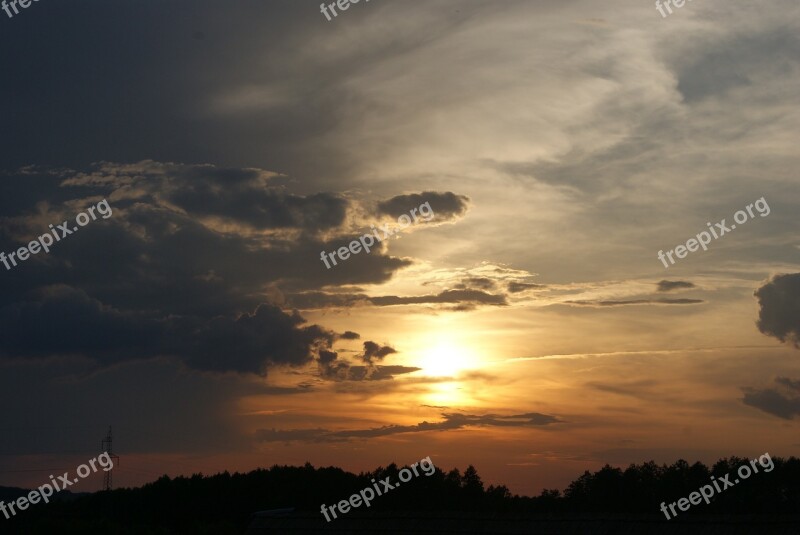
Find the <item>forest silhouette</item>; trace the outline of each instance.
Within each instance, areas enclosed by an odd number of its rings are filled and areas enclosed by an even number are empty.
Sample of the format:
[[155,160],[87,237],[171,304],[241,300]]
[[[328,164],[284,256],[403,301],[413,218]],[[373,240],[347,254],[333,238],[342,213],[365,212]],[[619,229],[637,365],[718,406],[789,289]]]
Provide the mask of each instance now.
[[[0,533],[26,533],[212,534],[243,533],[255,512],[285,508],[318,513],[321,505],[335,503],[389,476],[396,483],[401,467],[394,464],[364,473],[354,474],[335,467],[316,468],[307,463],[303,466],[275,466],[244,473],[164,477],[143,486],[69,497],[65,495],[47,505],[39,504],[9,520],[0,518]],[[488,512],[500,515],[523,513],[568,515],[580,513],[611,513],[650,514],[668,522],[659,511],[659,503],[673,502],[708,484],[712,475],[718,478],[749,462],[746,458],[730,457],[719,460],[712,466],[680,460],[670,465],[659,465],[652,461],[621,469],[607,465],[594,472],[586,471],[564,490],[546,489],[534,497],[513,495],[504,485],[486,485],[472,465],[462,472],[456,469],[445,472],[437,468],[432,475],[413,478],[410,482],[375,499],[369,511],[445,513],[450,512]],[[776,458],[772,472],[760,472],[715,496],[710,504],[697,505],[680,515],[792,514],[800,510],[800,458]],[[22,489],[0,489],[6,502]],[[349,512],[347,516],[361,514],[362,509]]]

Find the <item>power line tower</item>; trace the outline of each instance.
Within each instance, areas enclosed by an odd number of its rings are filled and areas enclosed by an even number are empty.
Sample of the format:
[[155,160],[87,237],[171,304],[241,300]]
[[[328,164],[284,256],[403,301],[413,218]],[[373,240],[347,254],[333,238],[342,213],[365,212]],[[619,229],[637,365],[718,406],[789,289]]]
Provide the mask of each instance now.
[[[110,425],[106,437],[101,442],[101,452],[107,453],[112,460],[114,467],[119,461],[119,457],[113,454],[112,445],[112,428]],[[104,490],[108,491],[112,490],[112,476],[113,468],[105,472],[104,481]]]

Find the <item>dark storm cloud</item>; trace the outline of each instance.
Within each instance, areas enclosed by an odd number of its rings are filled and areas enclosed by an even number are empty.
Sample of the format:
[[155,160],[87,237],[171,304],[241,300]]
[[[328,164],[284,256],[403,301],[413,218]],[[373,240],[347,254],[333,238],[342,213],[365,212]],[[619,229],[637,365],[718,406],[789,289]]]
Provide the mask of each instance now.
[[36,300],[22,302],[0,308],[0,322],[8,328],[0,354],[8,358],[40,358],[55,355],[82,355],[105,365],[127,360],[169,356],[177,357],[192,369],[217,372],[234,371],[242,373],[265,374],[269,366],[282,364],[296,366],[310,362],[318,350],[333,344],[334,334],[318,326],[302,326],[305,321],[297,313],[290,315],[271,305],[261,305],[251,314],[243,314],[237,318],[218,317],[207,320],[195,317],[166,317],[144,312],[120,312],[77,290],[63,286],[42,290]]
[[360,335],[357,333],[350,331],[346,331],[340,335],[338,336],[342,339],[349,340],[355,340],[360,339]]
[[177,322],[177,327],[170,330],[166,346],[179,355],[185,358],[188,365],[195,369],[223,372],[230,370],[260,374],[265,374],[268,366],[281,364],[295,366],[303,365],[311,361],[316,351],[333,344],[334,334],[316,325],[301,327],[306,321],[296,313],[290,315],[271,305],[260,305],[253,314],[244,314],[237,318],[221,317],[197,324],[192,321]]
[[83,355],[104,366],[127,360],[173,355],[190,368],[204,371],[265,374],[271,365],[306,365],[338,338],[354,339],[359,335],[349,331],[341,336],[315,325],[307,326],[301,316],[278,309],[284,287],[300,291],[344,283],[381,283],[409,261],[387,257],[378,251],[336,273],[328,273],[318,261],[319,251],[330,245],[313,236],[318,232],[338,228],[348,203],[329,195],[294,196],[270,185],[276,175],[257,169],[235,169],[145,161],[132,164],[99,163],[85,171],[26,169],[2,179],[7,191],[10,180],[38,184],[36,205],[0,219],[0,250],[12,251],[47,230],[47,224],[74,218],[75,213],[107,196],[113,211],[111,218],[94,221],[76,234],[56,243],[49,253],[35,256],[0,275],[0,321],[13,328],[0,351],[2,358],[43,358],[55,354]]
[[743,388],[744,396],[742,399],[743,403],[780,418],[790,420],[800,415],[800,380],[795,381],[784,377],[777,377],[774,382],[778,384],[778,388],[767,388],[759,389],[747,387]]
[[376,212],[380,215],[386,215],[397,218],[404,214],[408,214],[412,208],[416,208],[425,203],[429,203],[435,215],[434,221],[439,222],[455,219],[465,214],[469,206],[469,198],[463,195],[458,195],[451,192],[442,192],[427,191],[420,193],[400,195],[378,203]]
[[[5,80],[14,81],[0,88],[0,115],[5,117],[0,167],[12,168],[34,162],[76,166],[103,159],[130,161],[152,158],[176,161],[246,161],[255,165],[268,165],[298,173],[341,167],[341,151],[332,148],[308,158],[308,139],[334,129],[341,122],[338,99],[346,95],[340,84],[352,74],[345,64],[326,66],[326,59],[298,71],[296,55],[319,28],[319,10],[293,2],[271,2],[228,5],[210,0],[179,1],[169,6],[137,3],[124,6],[99,0],[87,0],[71,6],[56,4],[3,25],[0,44],[5,50],[22,44],[24,54],[0,54],[0,68]],[[216,99],[226,101],[244,87],[262,87],[289,95],[278,107],[226,108],[217,113]],[[372,62],[386,55],[374,49]],[[52,99],[52,90],[58,87],[58,99]],[[365,52],[361,66],[369,60]]]
[[680,289],[689,289],[694,288],[697,286],[691,282],[685,281],[676,281],[662,280],[657,283],[657,287],[659,292],[667,292]]
[[224,168],[211,165],[187,165],[146,161],[123,165],[106,162],[95,164],[88,172],[74,175],[63,181],[65,186],[104,187],[114,190],[124,186],[128,195],[175,206],[195,216],[215,216],[253,226],[257,229],[296,229],[313,232],[338,228],[344,221],[349,204],[344,198],[328,193],[320,193],[307,196],[292,195],[285,191],[277,175],[257,169],[243,168]]
[[765,284],[755,291],[754,295],[758,300],[760,308],[757,324],[758,329],[765,335],[772,336],[783,342],[788,342],[800,349],[800,273],[776,275]]
[[[164,200],[159,192],[136,178],[136,173],[187,174],[203,172],[208,182],[215,173],[214,166],[183,166],[148,162],[144,164],[102,164],[102,172],[68,173],[63,182],[71,187],[53,188],[58,195],[65,191],[95,195],[107,195],[114,210],[112,219],[95,222],[81,233],[57,244],[49,255],[39,255],[0,278],[4,298],[11,300],[43,284],[67,284],[77,286],[107,304],[120,308],[144,308],[176,313],[217,314],[252,310],[264,300],[265,286],[279,279],[285,289],[310,290],[329,285],[385,282],[397,270],[412,262],[387,256],[379,250],[350,262],[346,269],[327,270],[319,260],[320,251],[331,249],[331,244],[318,239],[301,229],[299,235],[263,235],[237,231],[237,227],[208,225],[195,214]],[[26,214],[0,220],[0,248],[11,251],[47,229],[47,224],[74,217],[75,210],[42,196],[35,212],[29,207]],[[314,230],[326,216],[314,214],[314,210],[325,212],[329,207],[312,203],[304,207],[305,214],[296,222],[309,226],[304,230]],[[245,170],[238,181],[250,184],[255,170]],[[82,209],[90,203],[74,197],[67,202]],[[153,182],[170,184],[171,178],[159,178]],[[227,188],[224,179],[215,188]],[[16,180],[35,180],[25,176]],[[228,220],[240,217],[233,213]]]
[[600,300],[587,300],[565,301],[564,304],[578,306],[609,307],[639,305],[691,305],[704,303],[704,300],[694,299],[641,299],[637,300],[618,300],[620,301],[608,300],[604,301]]
[[324,429],[302,430],[260,430],[256,432],[256,439],[263,442],[268,442],[294,440],[317,442],[340,441],[361,438],[373,438],[398,434],[453,430],[474,427],[537,427],[564,422],[555,416],[538,413],[529,413],[505,416],[495,414],[475,415],[452,413],[442,413],[444,420],[440,422],[430,422],[424,421],[415,425],[389,425],[377,428],[339,431],[332,431]]
[[245,222],[262,229],[295,228],[312,231],[317,231],[337,227],[343,223],[347,208],[346,201],[332,194],[322,193],[304,197],[286,194],[278,191],[269,191],[250,185],[224,185],[218,189],[196,182],[166,197],[178,206],[200,215],[218,215]]
[[31,300],[18,302],[0,308],[0,322],[4,327],[4,337],[0,355],[7,357],[45,357],[53,355],[84,355],[94,359],[104,359],[109,363],[141,356],[153,356],[158,352],[166,327],[151,315],[119,311],[105,305],[81,291],[67,286],[56,286],[42,289]]

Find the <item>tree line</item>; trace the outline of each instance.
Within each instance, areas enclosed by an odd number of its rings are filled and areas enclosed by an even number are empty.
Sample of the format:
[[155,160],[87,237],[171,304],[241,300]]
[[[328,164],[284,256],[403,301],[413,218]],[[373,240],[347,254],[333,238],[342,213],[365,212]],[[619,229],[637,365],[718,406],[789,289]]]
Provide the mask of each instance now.
[[[0,519],[0,529],[13,526],[12,533],[37,533],[200,534],[242,534],[254,512],[282,508],[319,512],[321,504],[336,503],[387,477],[396,483],[401,466],[394,464],[356,475],[335,467],[316,468],[307,463],[303,466],[275,466],[246,473],[223,473],[207,476],[200,474],[172,478],[165,476],[144,486],[96,493],[34,506],[11,520]],[[586,471],[564,490],[544,489],[540,495],[531,497],[514,495],[503,485],[485,485],[475,468],[470,465],[463,473],[456,468],[447,472],[437,468],[431,476],[421,475],[373,500],[370,511],[468,512],[569,514],[574,513],[638,513],[658,515],[660,502],[673,502],[710,483],[710,478],[732,473],[749,459],[732,457],[719,460],[710,468],[699,462],[692,464],[680,460],[670,465],[659,465],[652,461],[621,469],[607,465],[594,472]],[[693,507],[684,515],[796,513],[800,508],[800,459],[775,457],[773,471],[759,473],[715,496],[710,504]]]

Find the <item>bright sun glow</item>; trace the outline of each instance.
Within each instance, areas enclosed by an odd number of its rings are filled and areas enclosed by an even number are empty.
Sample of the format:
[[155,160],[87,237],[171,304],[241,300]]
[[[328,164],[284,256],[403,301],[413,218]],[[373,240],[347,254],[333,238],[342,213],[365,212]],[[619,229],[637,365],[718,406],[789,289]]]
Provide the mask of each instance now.
[[474,368],[479,365],[479,359],[473,350],[455,341],[456,337],[437,337],[433,346],[423,350],[417,365],[423,368],[423,373],[430,376],[445,376],[452,377],[464,370]]
[[426,402],[435,405],[463,405],[470,402],[468,394],[464,390],[464,385],[459,382],[447,382],[431,385],[429,392],[422,397]]

